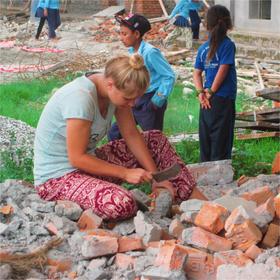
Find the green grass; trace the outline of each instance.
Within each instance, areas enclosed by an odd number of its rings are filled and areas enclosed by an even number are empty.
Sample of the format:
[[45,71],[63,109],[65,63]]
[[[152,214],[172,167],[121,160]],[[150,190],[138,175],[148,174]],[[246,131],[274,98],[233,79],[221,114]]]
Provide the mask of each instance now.
[[[69,77],[65,80],[60,80],[53,78],[46,80],[37,80],[0,85],[0,115],[6,116],[23,121],[36,128],[42,110],[55,88],[60,87],[74,77]],[[235,170],[235,179],[242,175],[255,176],[261,173],[265,174],[269,174],[271,169],[271,163],[277,151],[279,151],[279,139],[260,139],[258,140],[247,140],[239,141],[235,140],[234,144],[233,159],[233,166]],[[183,85],[177,84],[169,99],[168,107],[165,116],[164,132],[168,135],[174,135],[182,133],[196,133],[198,126],[199,103],[194,93],[183,94]],[[6,163],[0,170],[0,182],[8,178],[23,179],[32,182],[33,180],[32,171],[33,159],[23,158],[16,162],[13,160],[14,156],[11,151],[7,151],[1,155],[2,161]],[[199,143],[194,141],[183,141],[174,146],[179,154],[187,164],[199,162]],[[242,111],[247,108],[252,104],[252,100],[244,94],[239,94],[236,102],[237,111]],[[19,157],[25,151],[17,151]],[[143,186],[143,190],[148,190],[148,186]],[[130,188],[133,186],[126,186]]]
[[56,79],[52,79],[48,80],[33,80],[29,82],[25,81],[8,84],[0,85],[0,115],[10,117],[16,119],[21,120],[34,127],[36,127],[41,113],[44,106],[50,97],[52,93],[53,89],[61,86],[63,82]]

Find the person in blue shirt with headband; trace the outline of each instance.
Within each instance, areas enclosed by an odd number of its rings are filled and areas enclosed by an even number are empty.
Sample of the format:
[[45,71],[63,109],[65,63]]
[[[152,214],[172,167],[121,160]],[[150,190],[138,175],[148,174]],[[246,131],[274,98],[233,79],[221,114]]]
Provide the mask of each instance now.
[[[167,105],[167,101],[168,97],[172,91],[175,80],[175,74],[170,65],[159,50],[150,44],[144,41],[143,38],[144,34],[150,30],[151,26],[148,20],[143,16],[138,14],[134,14],[124,18],[116,15],[116,19],[120,24],[120,38],[124,45],[129,48],[129,54],[138,53],[143,57],[145,65],[149,71],[150,79],[150,85],[145,94],[136,100],[135,106],[133,108],[133,113],[136,123],[140,126],[143,131],[152,130],[163,130],[164,115]],[[108,138],[110,141],[122,138],[116,123],[114,123],[111,128],[108,134]]]
[[48,36],[50,40],[54,40],[58,39],[56,35],[55,30],[59,27],[61,23],[59,10],[60,4],[59,0],[39,0],[39,1],[35,15],[35,17],[39,17],[40,19],[39,25],[37,31],[35,38],[39,39],[41,32],[46,20],[47,20],[48,24]]

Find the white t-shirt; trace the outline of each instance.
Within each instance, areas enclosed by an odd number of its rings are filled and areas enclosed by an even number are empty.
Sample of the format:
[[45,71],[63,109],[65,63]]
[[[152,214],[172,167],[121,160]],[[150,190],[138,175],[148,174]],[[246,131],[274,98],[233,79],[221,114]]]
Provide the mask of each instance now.
[[58,178],[70,172],[77,170],[69,162],[66,143],[66,120],[70,118],[84,119],[92,122],[91,132],[89,142],[87,149],[87,153],[94,154],[97,143],[106,135],[111,125],[111,121],[115,111],[115,106],[110,102],[106,118],[101,117],[98,105],[97,92],[94,83],[85,76],[82,76],[67,84],[58,90],[50,99],[44,109],[40,118],[36,131],[34,147],[34,175],[35,185],[39,185],[52,178]]

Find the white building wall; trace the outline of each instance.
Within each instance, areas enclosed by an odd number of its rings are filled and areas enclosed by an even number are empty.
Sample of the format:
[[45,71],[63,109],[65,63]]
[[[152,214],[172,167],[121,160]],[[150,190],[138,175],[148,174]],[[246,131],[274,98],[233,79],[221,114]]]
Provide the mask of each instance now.
[[272,0],[271,7],[271,20],[255,19],[249,19],[249,0],[215,0],[215,4],[220,4],[226,6],[231,12],[234,16],[234,26],[239,29],[243,30],[263,33],[264,32],[273,33],[278,36],[280,36],[280,0]]

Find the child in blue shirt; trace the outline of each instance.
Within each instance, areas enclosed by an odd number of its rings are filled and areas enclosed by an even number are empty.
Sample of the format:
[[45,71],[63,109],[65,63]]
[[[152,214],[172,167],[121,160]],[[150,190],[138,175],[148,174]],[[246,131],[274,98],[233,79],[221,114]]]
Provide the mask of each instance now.
[[192,46],[192,37],[191,26],[189,20],[189,12],[190,0],[180,0],[176,5],[169,16],[170,22],[171,24],[172,22],[175,27],[175,28],[165,39],[165,46],[168,47],[179,37],[183,36],[185,39],[186,44],[185,47],[189,50]]
[[189,14],[191,22],[191,26],[193,37],[195,40],[199,39],[199,33],[201,20],[199,15],[198,12],[203,6],[203,2],[200,0],[189,0]]
[[[136,100],[135,106],[133,108],[133,114],[136,122],[141,128],[144,131],[156,129],[162,131],[163,129],[164,114],[167,106],[167,101],[168,97],[172,91],[175,80],[175,74],[170,65],[158,49],[143,40],[143,35],[151,29],[149,21],[143,16],[138,14],[135,14],[125,18],[117,16],[116,19],[120,24],[120,38],[124,45],[129,48],[129,54],[138,53],[143,57],[145,65],[149,71],[150,79],[150,85],[145,94]],[[110,141],[122,138],[116,123],[114,123],[111,128],[108,134],[108,138]]]
[[49,39],[54,40],[58,39],[56,36],[55,30],[59,27],[61,23],[60,16],[59,8],[60,6],[59,0],[39,0],[39,1],[35,15],[35,17],[39,17],[40,19],[39,25],[37,31],[35,38],[39,39],[41,32],[46,20],[47,20],[48,24],[48,35]]
[[[231,159],[231,152],[233,144],[235,113],[235,103],[237,88],[237,79],[235,65],[235,55],[236,49],[235,45],[227,35],[227,31],[232,28],[232,23],[230,13],[226,7],[219,5],[215,5],[208,10],[207,17],[207,29],[209,32],[209,40],[202,45],[198,50],[195,64],[194,77],[194,81],[197,91],[200,104],[199,128],[200,150],[200,155],[201,161],[211,161],[227,159]],[[205,80],[203,87],[202,74],[205,71]]]

